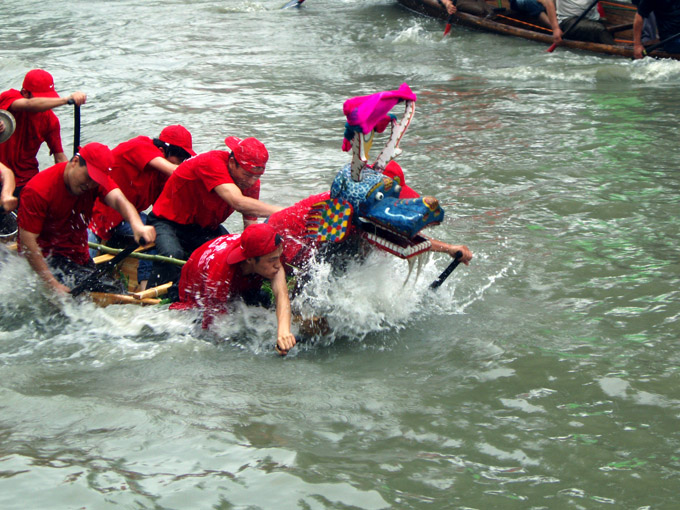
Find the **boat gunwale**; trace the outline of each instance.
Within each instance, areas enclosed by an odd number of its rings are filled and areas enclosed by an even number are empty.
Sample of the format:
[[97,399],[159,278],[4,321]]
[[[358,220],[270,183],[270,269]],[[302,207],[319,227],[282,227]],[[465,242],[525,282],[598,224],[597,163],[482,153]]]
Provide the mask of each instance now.
[[[544,43],[548,45],[552,44],[552,32],[550,28],[536,25],[536,27],[546,31],[546,33],[519,27],[506,22],[499,22],[499,18],[505,18],[518,24],[525,23],[529,20],[539,23],[539,21],[511,10],[507,0],[503,0],[503,4],[507,5],[505,12],[497,14],[489,18],[459,11],[453,15],[453,21],[460,25],[479,29],[488,32],[512,36]],[[633,46],[632,41],[619,42],[613,45],[568,39],[564,39],[560,45],[562,47],[604,54],[633,58]],[[432,17],[448,20],[449,16],[443,6],[439,4],[437,0],[396,0],[404,7],[412,11]],[[606,11],[629,11],[631,24],[637,8],[631,4],[614,0],[601,0]],[[655,58],[667,58],[680,60],[680,54],[673,54],[657,49],[646,55]],[[487,0],[487,4],[492,8],[499,4]],[[612,23],[604,23],[609,27],[616,26]],[[627,14],[623,14],[624,19]]]

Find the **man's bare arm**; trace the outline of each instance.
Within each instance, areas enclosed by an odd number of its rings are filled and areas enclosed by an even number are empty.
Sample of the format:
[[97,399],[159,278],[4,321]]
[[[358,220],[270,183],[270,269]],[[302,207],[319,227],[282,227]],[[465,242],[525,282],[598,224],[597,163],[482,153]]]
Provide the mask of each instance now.
[[51,272],[42,253],[37,241],[39,235],[20,228],[19,236],[21,243],[21,249],[30,266],[49,287],[60,293],[69,293],[70,289],[58,281]]

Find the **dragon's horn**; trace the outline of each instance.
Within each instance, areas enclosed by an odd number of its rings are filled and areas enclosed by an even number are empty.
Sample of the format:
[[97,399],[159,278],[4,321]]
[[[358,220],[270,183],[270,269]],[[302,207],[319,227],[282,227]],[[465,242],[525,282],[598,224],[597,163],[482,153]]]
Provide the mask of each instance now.
[[373,166],[374,170],[382,172],[389,161],[401,153],[399,146],[400,141],[407,129],[412,119],[415,112],[415,101],[407,100],[406,102],[404,114],[400,122],[393,121],[391,124],[391,132],[389,140],[384,148],[376,160]]

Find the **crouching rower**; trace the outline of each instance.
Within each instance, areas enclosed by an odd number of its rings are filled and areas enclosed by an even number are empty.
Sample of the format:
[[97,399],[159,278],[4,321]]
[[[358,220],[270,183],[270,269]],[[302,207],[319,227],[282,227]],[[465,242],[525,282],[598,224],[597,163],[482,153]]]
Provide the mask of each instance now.
[[295,345],[296,341],[290,330],[291,322],[291,309],[284,269],[280,259],[283,250],[282,239],[269,224],[252,224],[245,228],[242,234],[225,235],[209,241],[194,251],[182,269],[179,284],[179,302],[171,304],[170,309],[188,309],[199,308],[203,310],[203,328],[209,328],[215,314],[225,313],[229,302],[239,297],[249,304],[259,301],[259,295],[264,279],[270,280],[276,304],[276,314],[278,323],[277,340],[277,350],[284,355]]
[[[26,257],[31,267],[50,288],[62,293],[70,292],[69,286],[86,278],[96,269],[90,257],[87,240],[87,228],[97,196],[120,213],[123,218],[130,223],[136,241],[154,242],[156,235],[154,228],[143,224],[135,208],[127,199],[109,175],[113,160],[112,153],[106,145],[94,142],[81,147],[78,152],[70,161],[59,163],[39,173],[30,180],[22,192],[18,217],[19,233],[19,249]],[[89,290],[98,290],[107,292],[124,290],[118,285],[101,284],[96,282]]]

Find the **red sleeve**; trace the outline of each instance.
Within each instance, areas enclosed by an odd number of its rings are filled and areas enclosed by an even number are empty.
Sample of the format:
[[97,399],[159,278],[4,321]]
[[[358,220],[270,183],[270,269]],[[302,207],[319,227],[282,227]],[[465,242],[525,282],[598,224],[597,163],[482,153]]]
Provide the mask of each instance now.
[[44,132],[45,140],[50,150],[51,155],[64,152],[61,139],[60,130],[60,123],[56,115],[51,110],[47,112],[45,119],[46,124]]
[[19,91],[15,89],[10,89],[0,94],[0,109],[9,110],[14,101],[23,97]]
[[[151,161],[157,157],[163,157],[163,153],[161,149],[157,147],[151,142],[143,143],[150,139],[143,139],[140,142],[135,144],[132,148],[124,154],[124,158],[136,168],[141,169],[145,168]],[[151,169],[151,171],[156,171],[155,169]]]
[[21,195],[21,206],[18,213],[18,223],[19,227],[27,231],[39,235],[42,231],[43,225],[47,214],[48,206],[48,201],[37,193],[34,189],[26,186]]
[[229,173],[226,161],[216,156],[213,156],[208,158],[203,159],[196,168],[196,175],[198,175],[203,183],[207,191],[211,191],[219,185],[227,183],[234,183]]
[[[99,185],[97,189],[99,198],[103,201],[108,194],[115,189],[119,189],[119,187],[111,177],[109,176],[107,180],[106,186]],[[22,198],[23,201],[23,195]]]

